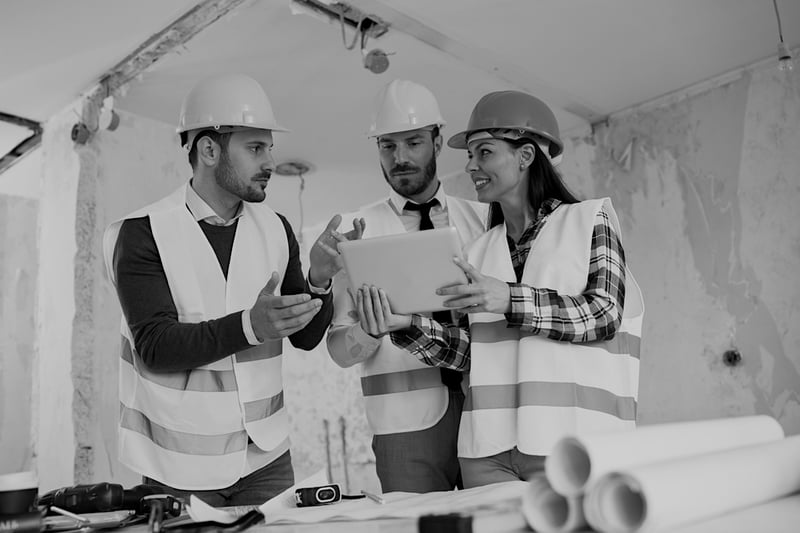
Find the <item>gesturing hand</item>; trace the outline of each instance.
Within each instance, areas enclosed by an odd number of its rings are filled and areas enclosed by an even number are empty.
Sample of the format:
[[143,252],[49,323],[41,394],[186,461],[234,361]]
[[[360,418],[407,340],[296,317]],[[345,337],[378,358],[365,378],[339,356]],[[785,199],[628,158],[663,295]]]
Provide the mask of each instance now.
[[273,272],[270,279],[260,292],[254,305],[249,311],[252,326],[257,338],[261,341],[274,340],[286,337],[302,329],[310,322],[320,309],[322,304],[320,299],[312,299],[309,294],[300,294],[280,296],[273,294],[279,282],[279,276],[277,272]]
[[364,331],[375,338],[381,337],[390,332],[411,326],[411,315],[399,315],[392,312],[385,290],[364,285],[356,291],[355,300],[361,326]]
[[337,214],[330,220],[325,229],[316,240],[310,251],[309,260],[310,260],[309,281],[316,287],[327,287],[330,279],[343,267],[337,243],[349,240],[357,240],[361,238],[366,225],[363,218],[353,219],[353,229],[344,234],[336,231],[341,221],[341,216]]
[[462,269],[469,279],[469,283],[446,286],[438,289],[436,294],[454,297],[445,300],[444,305],[463,313],[487,312],[500,314],[510,312],[511,306],[510,288],[507,283],[496,278],[484,275],[469,263],[461,258],[454,258],[454,262]]

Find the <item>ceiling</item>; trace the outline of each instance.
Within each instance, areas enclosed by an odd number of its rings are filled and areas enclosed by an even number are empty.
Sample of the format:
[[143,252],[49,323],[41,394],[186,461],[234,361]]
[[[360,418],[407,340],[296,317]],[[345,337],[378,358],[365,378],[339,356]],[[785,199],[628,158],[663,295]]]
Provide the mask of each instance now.
[[[377,164],[374,147],[365,137],[372,101],[381,86],[397,77],[423,82],[439,97],[449,136],[464,127],[473,104],[486,92],[508,88],[527,90],[553,105],[563,131],[579,130],[612,114],[674,92],[763,59],[777,58],[778,27],[772,0],[380,0],[346,0],[351,5],[390,24],[382,37],[367,40],[365,51],[377,47],[391,54],[388,71],[376,75],[363,67],[359,46],[347,51],[343,42],[352,40],[355,30],[347,26],[345,39],[339,22],[304,10],[290,0],[247,0],[152,65],[126,87],[116,101],[117,108],[174,125],[182,98],[198,79],[216,72],[244,72],[260,80],[270,96],[278,119],[293,131],[275,139],[278,159],[300,158],[311,162],[317,174],[376,173]],[[3,0],[0,9],[0,112],[43,122],[88,91],[109,70],[144,42],[200,2],[196,0]],[[792,50],[800,46],[800,1],[778,0],[784,39]],[[457,173],[465,163],[463,154],[447,149],[440,160],[440,174]],[[24,129],[0,122],[0,156],[16,143]]]

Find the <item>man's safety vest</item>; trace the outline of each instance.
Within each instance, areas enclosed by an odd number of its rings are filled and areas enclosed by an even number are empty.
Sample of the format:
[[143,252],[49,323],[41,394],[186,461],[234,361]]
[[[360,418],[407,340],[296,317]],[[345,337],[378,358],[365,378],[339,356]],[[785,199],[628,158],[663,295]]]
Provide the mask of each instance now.
[[[509,327],[503,314],[477,313],[470,315],[471,347],[470,382],[461,421],[458,446],[459,456],[470,458],[488,457],[517,447],[523,454],[548,455],[556,441],[564,436],[631,429],[635,428],[638,391],[640,339],[644,308],[640,289],[630,272],[626,269],[624,313],[621,326],[611,340],[580,343],[557,341]],[[619,222],[608,198],[561,205],[551,214],[530,248],[522,276],[522,284],[554,290],[561,294],[578,296],[585,290],[588,276],[592,236],[597,214],[603,207],[619,235]],[[508,282],[516,281],[507,243],[505,225],[498,225],[469,246],[468,260],[482,273]]]
[[[395,346],[387,334],[376,353],[360,365],[362,373],[361,385],[365,403],[366,417],[374,434],[387,434],[416,431],[432,427],[440,420],[448,408],[449,398],[448,388],[442,383],[440,369],[426,365],[406,351]],[[449,224],[457,228],[463,245],[470,242],[485,231],[488,205],[449,196],[446,198]],[[366,228],[363,238],[404,233],[406,229],[386,199],[360,209],[358,213],[343,216],[343,220],[350,220],[355,217],[364,217]],[[353,308],[352,302],[342,302],[343,298],[350,298],[347,289],[349,285],[346,272],[342,271],[337,276],[335,283],[334,309]]]
[[[119,432],[120,461],[137,472],[176,488],[186,490],[218,489],[235,483],[245,471],[248,437],[262,450],[269,451],[288,444],[288,419],[282,389],[282,341],[269,341],[192,370],[173,372],[154,372],[145,368],[136,352],[130,329],[123,316],[121,325],[122,351],[119,371],[121,412]],[[276,213],[264,204],[243,203],[243,213],[238,222],[226,281],[214,251],[186,205],[187,184],[173,194],[112,224],[104,235],[104,255],[109,277],[116,284],[112,264],[114,249],[122,222],[126,219],[149,216],[153,235],[181,323],[199,323],[251,307],[274,270],[284,276],[289,254],[285,228]]]

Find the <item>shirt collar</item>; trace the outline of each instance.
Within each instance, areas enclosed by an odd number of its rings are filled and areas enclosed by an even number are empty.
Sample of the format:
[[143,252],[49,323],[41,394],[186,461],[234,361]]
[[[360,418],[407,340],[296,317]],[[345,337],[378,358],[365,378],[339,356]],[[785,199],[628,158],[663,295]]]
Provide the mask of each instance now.
[[[411,200],[401,195],[392,189],[391,188],[389,195],[390,202],[397,213],[402,213],[404,209],[406,202]],[[446,195],[441,183],[440,183],[435,194],[431,199],[437,199],[439,202],[442,210],[446,208]]]
[[205,202],[193,188],[190,181],[186,196],[186,205],[196,221],[203,221],[215,226],[228,226],[234,223],[243,213],[243,202],[241,202],[235,214],[230,220],[226,221],[221,217],[215,213],[213,209]]

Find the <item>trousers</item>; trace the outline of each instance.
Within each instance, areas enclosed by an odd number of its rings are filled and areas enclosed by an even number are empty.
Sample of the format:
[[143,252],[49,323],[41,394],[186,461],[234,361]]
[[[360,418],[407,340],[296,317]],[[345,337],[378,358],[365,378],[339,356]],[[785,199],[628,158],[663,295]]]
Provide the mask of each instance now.
[[449,403],[448,408],[441,420],[428,429],[410,432],[378,435],[373,436],[372,446],[376,459],[376,468],[383,492],[401,491],[417,493],[436,491],[447,491],[461,486],[459,466],[457,455],[457,439],[461,413],[463,407],[464,395],[460,387],[449,388]]
[[292,486],[294,482],[294,474],[291,462],[291,456],[289,450],[271,463],[260,469],[255,471],[228,487],[214,490],[196,491],[185,491],[173,488],[150,478],[143,477],[143,484],[160,486],[170,495],[181,498],[184,502],[189,502],[189,496],[193,494],[208,504],[214,507],[220,507],[250,505],[258,506]]

